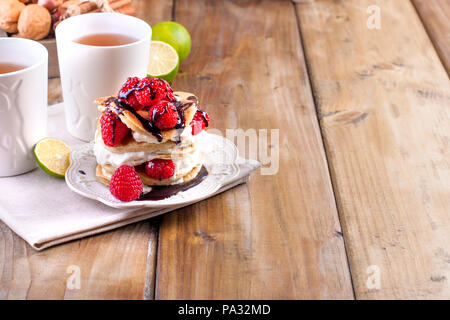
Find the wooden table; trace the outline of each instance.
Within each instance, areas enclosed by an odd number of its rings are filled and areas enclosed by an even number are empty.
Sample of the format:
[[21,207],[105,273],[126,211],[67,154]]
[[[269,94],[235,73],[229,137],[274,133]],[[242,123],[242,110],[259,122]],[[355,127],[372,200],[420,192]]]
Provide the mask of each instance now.
[[[99,235],[36,252],[4,225],[0,223],[0,298],[43,299],[340,299],[450,299],[450,265],[450,90],[448,74],[450,63],[450,3],[445,0],[388,0],[244,1],[134,0],[137,14],[151,24],[173,19],[185,25],[192,35],[192,50],[173,85],[176,89],[196,92],[204,108],[212,115],[214,128],[279,129],[279,171],[274,175],[254,174],[250,182],[218,196],[163,216]],[[81,289],[70,289],[66,286],[68,266],[77,265],[81,273]],[[380,29],[368,29],[367,22],[376,10],[380,8]],[[57,101],[60,90],[57,79],[50,82],[52,100]]]

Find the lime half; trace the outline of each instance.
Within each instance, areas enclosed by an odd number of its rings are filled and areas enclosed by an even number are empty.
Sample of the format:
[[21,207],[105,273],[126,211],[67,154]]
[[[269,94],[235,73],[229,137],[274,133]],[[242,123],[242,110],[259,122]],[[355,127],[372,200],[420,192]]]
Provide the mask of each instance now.
[[173,47],[166,43],[159,41],[152,41],[151,44],[150,55],[150,59],[148,69],[148,76],[154,77],[161,78],[169,82],[173,80],[177,74],[179,66],[179,58],[177,53]]
[[54,138],[44,138],[35,145],[34,152],[37,162],[40,167],[44,171],[48,174],[55,177],[64,178],[66,171],[70,164],[69,157],[71,149],[64,141]]

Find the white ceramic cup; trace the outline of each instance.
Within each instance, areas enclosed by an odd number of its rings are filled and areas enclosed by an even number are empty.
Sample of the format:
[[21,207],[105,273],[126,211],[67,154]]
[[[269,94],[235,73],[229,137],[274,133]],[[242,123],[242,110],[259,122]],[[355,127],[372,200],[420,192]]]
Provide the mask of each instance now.
[[[71,17],[61,22],[56,29],[57,47],[64,102],[66,114],[66,122],[68,130],[74,137],[86,141],[92,141],[96,128],[96,119],[98,115],[97,107],[92,101],[99,97],[115,95],[127,78],[133,76],[142,77],[146,76],[150,52],[151,28],[146,22],[135,17],[116,13],[92,13]],[[137,39],[136,42],[118,46],[93,46],[81,44],[74,41],[86,36],[95,34],[116,34],[123,35]]]
[[36,164],[33,154],[33,146],[46,135],[47,123],[47,115],[48,53],[46,47],[35,41],[18,38],[0,38],[0,63],[14,64],[26,67],[18,71],[0,74],[0,177],[19,175],[35,168]]

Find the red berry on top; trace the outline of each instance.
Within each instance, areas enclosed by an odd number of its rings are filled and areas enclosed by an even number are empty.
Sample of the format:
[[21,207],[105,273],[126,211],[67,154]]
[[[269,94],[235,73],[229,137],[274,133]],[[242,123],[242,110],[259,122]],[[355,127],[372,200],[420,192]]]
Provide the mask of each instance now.
[[165,179],[167,179],[171,177],[175,174],[175,166],[172,160],[160,159],[154,159],[146,163],[145,167],[145,171],[147,175],[154,179],[160,180]]
[[143,106],[139,103],[137,99],[136,100],[135,91],[132,89],[136,87],[140,80],[138,77],[129,77],[123,85],[119,91],[119,95],[118,93],[119,98],[124,99],[127,103],[129,105],[135,109],[136,110],[140,110]]
[[208,126],[210,119],[209,115],[205,112],[198,110],[197,111],[191,123],[190,124],[192,128],[192,135],[196,135],[201,132],[204,128]]
[[119,200],[127,202],[137,200],[142,193],[143,189],[143,184],[139,176],[133,167],[128,165],[121,165],[114,173],[110,181],[109,188],[112,195]]
[[135,95],[139,103],[144,106],[150,106],[156,103],[161,100],[171,101],[172,103],[175,99],[172,88],[170,86],[165,80],[157,78],[147,77],[141,80],[137,85],[137,90],[135,91]]
[[102,116],[100,120],[102,137],[105,145],[112,147],[118,146],[122,141],[128,134],[130,130],[125,124],[121,122],[120,118],[116,115],[110,112],[105,112]]
[[158,103],[149,108],[149,118],[152,122],[157,127],[161,130],[168,130],[174,128],[177,124],[179,120],[179,116],[176,108],[174,104],[170,102],[166,101],[159,101]]

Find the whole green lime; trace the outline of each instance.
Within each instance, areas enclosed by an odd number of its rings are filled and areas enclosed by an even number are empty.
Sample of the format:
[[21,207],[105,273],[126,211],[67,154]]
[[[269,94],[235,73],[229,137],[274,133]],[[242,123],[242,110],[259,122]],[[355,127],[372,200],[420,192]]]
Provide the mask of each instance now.
[[178,23],[171,21],[165,21],[167,22],[162,22],[152,27],[152,40],[161,41],[169,44],[175,49],[179,56],[180,62],[184,61],[190,52],[191,46],[191,38],[189,33],[184,26]]

